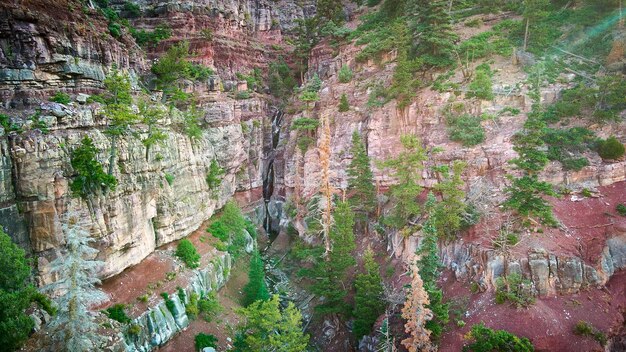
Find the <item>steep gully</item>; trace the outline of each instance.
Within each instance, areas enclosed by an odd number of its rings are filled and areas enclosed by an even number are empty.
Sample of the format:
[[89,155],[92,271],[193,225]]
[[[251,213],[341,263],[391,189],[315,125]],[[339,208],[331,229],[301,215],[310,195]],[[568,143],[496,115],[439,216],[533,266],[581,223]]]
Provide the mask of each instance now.
[[284,113],[279,109],[275,109],[272,118],[271,125],[270,146],[264,150],[264,159],[267,163],[263,176],[263,189],[264,211],[263,227],[271,242],[277,237],[279,231],[278,227],[273,224],[274,220],[270,211],[272,197],[274,192],[275,173],[274,166],[274,161],[276,157],[276,150],[280,137],[280,130],[283,120]]

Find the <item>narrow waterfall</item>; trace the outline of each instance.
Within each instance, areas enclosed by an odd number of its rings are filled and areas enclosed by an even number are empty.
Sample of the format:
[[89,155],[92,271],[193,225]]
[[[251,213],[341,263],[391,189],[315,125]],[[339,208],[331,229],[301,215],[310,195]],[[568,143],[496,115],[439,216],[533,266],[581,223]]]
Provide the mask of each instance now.
[[270,209],[270,204],[274,191],[275,174],[274,167],[274,160],[276,156],[276,149],[278,145],[280,137],[280,132],[283,116],[283,112],[278,108],[273,115],[271,125],[271,140],[270,147],[266,154],[267,166],[264,171],[263,180],[263,196],[265,208],[265,215],[263,223],[264,229],[272,241],[278,234],[278,229],[273,227],[272,222],[272,215]]

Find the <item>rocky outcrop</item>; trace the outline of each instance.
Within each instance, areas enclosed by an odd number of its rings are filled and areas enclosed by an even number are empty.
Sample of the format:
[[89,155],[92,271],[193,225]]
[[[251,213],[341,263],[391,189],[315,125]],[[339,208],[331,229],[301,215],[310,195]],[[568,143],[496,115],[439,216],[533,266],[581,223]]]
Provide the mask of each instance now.
[[58,91],[74,92],[91,90],[101,87],[107,68],[115,64],[118,68],[140,70],[146,67],[143,55],[137,55],[140,51],[128,36],[124,36],[117,40],[109,35],[106,21],[98,10],[89,8],[79,2],[67,1],[57,1],[53,2],[36,0],[29,2],[28,7],[12,2],[4,2],[0,6],[0,98],[5,108],[14,108],[36,104],[38,99],[46,98]]
[[[142,260],[157,247],[185,236],[197,228],[230,198],[238,188],[245,190],[261,186],[261,164],[258,150],[262,149],[263,129],[267,108],[266,104],[257,99],[233,100],[224,96],[219,103],[208,103],[203,108],[205,112],[202,137],[193,141],[180,131],[181,115],[175,111],[162,127],[167,138],[147,151],[141,141],[146,137],[146,126],[136,125],[133,132],[119,138],[117,144],[118,151],[114,171],[118,184],[115,189],[94,201],[92,217],[92,232],[100,251],[99,258],[105,262],[100,276],[105,279]],[[10,214],[19,205],[28,224],[30,248],[39,258],[39,268],[42,273],[42,283],[46,282],[46,266],[56,255],[55,249],[63,242],[59,225],[68,211],[84,211],[87,207],[84,201],[71,195],[69,188],[73,175],[70,163],[70,154],[84,136],[90,136],[100,151],[99,159],[107,169],[111,140],[103,131],[107,123],[97,104],[86,106],[47,103],[41,105],[41,120],[47,121],[50,132],[46,134],[33,130],[18,134],[14,133],[8,138],[9,146],[3,149],[3,163],[13,166],[14,174],[4,185],[2,196],[7,200],[0,209]],[[205,180],[210,164],[214,159],[225,171],[219,190],[210,190]],[[13,197],[11,184],[16,184]]]
[[231,266],[231,257],[225,252],[224,255],[216,258],[205,268],[193,271],[195,275],[188,287],[184,288],[184,297],[180,297],[179,293],[172,293],[169,297],[174,303],[174,309],[171,310],[167,308],[165,301],[162,301],[133,320],[129,325],[140,327],[139,331],[135,333],[126,332],[124,341],[125,351],[134,352],[147,352],[165,344],[170,339],[189,325],[190,320],[185,310],[185,306],[189,301],[190,294],[194,293],[201,297],[218,290],[227,282]]

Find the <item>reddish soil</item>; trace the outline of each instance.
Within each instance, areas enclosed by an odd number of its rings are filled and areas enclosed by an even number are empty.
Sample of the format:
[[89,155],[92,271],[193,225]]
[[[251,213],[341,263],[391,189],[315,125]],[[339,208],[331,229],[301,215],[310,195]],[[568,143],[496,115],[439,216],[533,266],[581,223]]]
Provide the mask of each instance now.
[[[563,256],[577,256],[582,258],[590,265],[596,264],[608,237],[616,233],[626,231],[626,218],[619,216],[615,209],[617,204],[626,202],[626,182],[619,182],[608,186],[598,187],[598,193],[591,197],[586,198],[579,194],[566,195],[559,198],[550,198],[556,218],[563,224],[563,228],[554,228],[544,227],[540,230],[531,231],[521,234],[519,243],[513,247],[512,256],[517,257],[526,255],[531,248],[542,248],[551,253]],[[496,218],[489,223],[482,222],[470,230],[464,238],[466,242],[491,248],[491,239],[495,236],[497,227],[493,222],[500,220]]]
[[470,329],[472,325],[482,322],[491,329],[503,329],[530,339],[537,351],[564,352],[584,352],[605,350],[596,341],[590,338],[574,335],[572,330],[577,321],[585,320],[609,336],[615,333],[625,321],[620,311],[626,307],[626,270],[614,275],[607,285],[605,290],[592,289],[572,295],[538,299],[533,305],[526,309],[517,309],[507,304],[496,304],[492,293],[472,294],[468,286],[455,280],[450,272],[446,272],[443,278],[444,297],[448,298],[451,303],[465,307],[460,310],[468,313],[460,318],[467,324],[460,328],[455,325],[458,318],[452,314],[449,330],[442,335],[439,351],[459,351],[466,342],[463,337]]
[[[178,241],[163,246],[150,255],[140,263],[103,282],[101,289],[110,297],[109,301],[97,307],[99,309],[104,309],[119,302],[128,305],[127,313],[134,318],[144,312],[149,306],[153,306],[162,299],[159,294],[163,292],[174,293],[177,287],[185,287],[193,275],[193,271],[189,269],[178,259],[174,255]],[[194,245],[201,256],[201,267],[209,264],[211,260],[217,256],[219,252],[213,247],[216,239],[205,231],[208,223],[204,223],[201,227],[187,237]],[[138,300],[144,294],[148,296],[148,301],[145,303]],[[174,273],[175,277],[171,274],[168,281],[168,273]]]

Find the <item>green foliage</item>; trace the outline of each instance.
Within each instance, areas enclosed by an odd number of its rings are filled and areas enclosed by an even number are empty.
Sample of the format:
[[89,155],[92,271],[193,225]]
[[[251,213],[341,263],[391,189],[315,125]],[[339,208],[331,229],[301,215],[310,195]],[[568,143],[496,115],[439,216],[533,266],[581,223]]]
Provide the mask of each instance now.
[[128,327],[127,332],[128,334],[132,336],[136,336],[140,334],[141,332],[141,325],[137,324],[132,324]]
[[252,254],[250,261],[249,273],[248,274],[249,281],[243,289],[244,296],[243,301],[243,306],[248,306],[258,300],[268,300],[270,297],[268,289],[265,280],[264,264],[258,250],[255,250]]
[[298,147],[304,155],[308,149],[311,145],[315,143],[315,139],[311,137],[304,135],[303,136],[299,136],[297,142]]
[[127,0],[124,4],[123,9],[128,16],[128,17],[133,18],[139,17],[141,15],[141,11],[139,5],[133,3],[128,1]]
[[201,80],[205,80],[214,73],[210,68],[189,62],[189,42],[183,41],[171,46],[164,55],[160,57],[156,63],[151,67],[151,71],[157,76],[156,83],[157,88],[163,90],[163,101],[170,99],[179,100],[186,95],[182,91],[180,84],[180,79]]
[[318,128],[320,123],[318,119],[310,118],[297,118],[292,121],[291,129],[293,130],[304,131],[314,131]]
[[209,347],[217,348],[217,343],[218,339],[213,335],[209,334],[199,333],[194,337],[196,351],[202,351],[204,348]]
[[231,199],[224,207],[222,214],[218,220],[213,222],[207,230],[209,232],[215,237],[227,244],[227,250],[236,260],[242,252],[246,244],[245,230],[247,226],[246,220],[244,218],[239,207]]
[[348,307],[345,301],[347,291],[343,288],[350,285],[346,283],[347,277],[347,269],[355,265],[356,262],[352,253],[356,247],[353,228],[354,226],[354,215],[348,203],[346,202],[339,202],[336,207],[333,214],[334,223],[330,232],[330,238],[332,245],[332,249],[325,259],[318,262],[311,271],[305,270],[301,272],[315,280],[311,287],[311,292],[325,298],[323,302],[315,307],[315,311],[321,315],[332,314],[348,314]]
[[471,61],[486,57],[489,57],[495,54],[506,57],[509,57],[513,51],[513,47],[509,40],[505,36],[508,31],[505,26],[509,23],[504,21],[493,27],[495,28],[491,31],[486,31],[478,34],[459,44],[457,49],[461,58],[466,61]]
[[351,81],[353,75],[352,71],[348,66],[344,65],[343,65],[338,72],[338,79],[340,83],[347,83]]
[[380,274],[380,268],[378,264],[374,259],[373,252],[369,249],[365,252],[364,259],[364,271],[355,277],[355,307],[353,312],[354,318],[353,332],[358,342],[364,335],[369,335],[376,320],[385,311],[385,304],[383,298],[384,291]]
[[393,169],[394,173],[394,177],[398,180],[398,183],[390,187],[390,193],[394,206],[392,213],[388,216],[384,218],[387,225],[400,229],[410,222],[415,217],[420,214],[420,209],[416,200],[422,189],[419,183],[423,163],[427,158],[426,153],[419,140],[416,136],[410,135],[405,135],[400,138],[404,150],[395,158],[387,160],[381,163],[381,167]]
[[533,352],[534,348],[531,342],[525,337],[520,338],[504,330],[493,330],[486,327],[482,323],[473,326],[468,336],[473,340],[470,344],[463,347],[463,352],[487,352],[498,351],[521,352]]
[[7,133],[13,131],[19,131],[22,129],[16,124],[11,122],[11,120],[9,116],[5,114],[0,114],[0,126],[2,126],[6,134]]
[[433,194],[429,193],[425,206],[429,213],[429,218],[424,222],[422,230],[425,236],[419,248],[416,253],[419,257],[417,264],[420,271],[420,275],[423,281],[424,288],[429,297],[429,304],[425,307],[430,308],[433,314],[433,318],[425,323],[425,327],[431,331],[433,338],[437,339],[441,336],[443,329],[449,321],[449,304],[443,302],[443,291],[436,284],[443,266],[438,255],[437,240],[439,234],[437,229],[437,225],[444,222],[439,219],[445,215],[440,210],[444,208],[439,204],[437,204]]
[[538,118],[537,113],[538,107],[536,103],[533,108],[533,112],[530,113],[522,131],[519,132],[513,136],[514,150],[518,153],[518,157],[510,161],[519,168],[527,173],[533,174],[543,170],[549,160],[544,148],[545,144],[544,140],[545,136],[546,127],[545,123]]
[[223,311],[223,309],[220,304],[214,291],[212,291],[198,301],[198,309],[204,320],[208,322],[212,321],[216,317]]
[[459,142],[465,147],[470,147],[478,145],[484,142],[485,138],[485,131],[482,125],[482,121],[481,117],[464,114],[459,116],[451,116],[446,119],[446,122],[448,126],[448,131],[450,139],[454,141]]
[[507,301],[515,305],[519,308],[528,306],[534,303],[534,298],[532,292],[532,282],[527,279],[523,279],[521,275],[516,272],[505,277],[501,276],[496,279],[496,293],[495,297],[496,303],[501,304]]
[[124,324],[129,322],[132,320],[128,316],[125,310],[126,309],[126,305],[122,304],[116,304],[106,309],[106,314],[109,318],[117,321]]
[[620,158],[624,155],[625,151],[624,143],[619,142],[613,135],[607,139],[599,143],[598,150],[598,154],[604,159],[616,159]]
[[76,148],[71,154],[71,165],[76,175],[70,185],[70,188],[73,194],[82,198],[87,199],[93,196],[101,194],[103,189],[108,189],[115,190],[117,183],[115,177],[104,172],[102,165],[97,159],[98,151],[93,142],[87,135],[81,141],[81,145]]
[[206,181],[209,189],[213,190],[217,190],[221,185],[222,180],[221,176],[226,172],[220,167],[216,160],[212,160],[206,177]]
[[219,239],[224,242],[228,242],[229,238],[229,235],[228,230],[220,220],[218,220],[211,223],[211,224],[207,230],[207,232],[209,232],[215,237]]
[[448,1],[442,0],[416,0],[409,3],[409,12],[417,15],[409,17],[409,27],[413,38],[415,38],[413,45],[413,49],[420,58],[426,65],[438,67],[443,67],[448,66],[454,63],[453,51],[455,47],[454,43],[458,38],[453,29],[451,23],[452,23],[448,9]]
[[626,205],[621,203],[616,206],[616,211],[622,216],[626,216]]
[[580,336],[591,337],[595,339],[600,345],[605,346],[607,342],[607,338],[605,334],[599,330],[594,327],[593,325],[588,322],[582,320],[577,322],[573,329],[573,334]]
[[595,143],[595,134],[586,128],[578,127],[560,130],[556,129],[546,128],[543,140],[548,147],[547,156],[549,160],[555,160],[561,162],[565,170],[574,170],[578,171],[589,164],[587,158],[580,157],[580,153],[585,151]]
[[344,18],[343,10],[343,6],[341,1],[335,0],[318,0],[316,8],[317,15],[320,19],[321,24],[330,21],[337,23],[343,22],[343,16]]
[[338,108],[339,113],[340,112],[346,112],[350,110],[350,106],[346,95],[345,93],[341,96]]
[[201,112],[194,103],[183,113],[183,120],[182,125],[184,133],[193,141],[200,139],[202,135],[202,130],[199,123],[201,116]]
[[194,269],[199,267],[200,263],[200,256],[197,251],[194,245],[187,239],[182,239],[177,246],[176,252],[176,256],[180,258],[188,267]]
[[465,185],[461,178],[462,173],[467,163],[458,160],[453,162],[451,170],[448,166],[440,166],[435,169],[440,175],[440,182],[434,186],[434,190],[439,193],[441,197],[441,201],[434,206],[432,216],[432,221],[439,235],[451,239],[455,237],[457,233],[463,226],[466,213],[468,213],[468,207],[464,202],[466,195],[464,190]]
[[160,294],[163,299],[164,299],[166,306],[166,307],[174,316],[176,308],[174,301],[170,298],[168,293],[167,292],[163,292]]
[[167,182],[170,186],[173,184],[175,178],[174,175],[170,174],[171,173],[166,173],[165,176],[165,178]]
[[263,83],[263,79],[261,71],[259,68],[254,68],[252,72],[249,74],[237,73],[236,76],[238,79],[246,81],[248,90],[255,91],[262,87]]
[[234,341],[233,352],[265,351],[305,352],[310,337],[302,332],[302,315],[292,302],[289,302],[286,308],[281,311],[280,306],[280,301],[278,295],[274,295],[269,301],[258,301],[240,311],[243,317],[242,322],[238,328]]
[[315,73],[312,78],[311,78],[307,84],[306,89],[308,91],[315,92],[319,92],[322,86],[322,82],[317,73]]
[[352,146],[350,151],[352,155],[351,161],[347,169],[348,179],[348,189],[349,201],[352,207],[358,213],[357,220],[363,220],[367,215],[375,210],[376,204],[376,192],[373,179],[373,173],[371,169],[369,157],[364,143],[359,133],[355,130],[352,136]]
[[479,99],[486,100],[490,101],[494,99],[490,69],[485,69],[477,69],[474,78],[468,87],[468,91],[466,93],[466,97],[469,98],[475,97]]
[[268,73],[268,84],[271,94],[280,99],[285,100],[290,96],[297,84],[293,71],[291,69],[281,57],[277,62],[270,63]]
[[235,99],[240,100],[246,99],[250,99],[251,95],[249,91],[247,90],[243,91],[238,91],[236,94]]
[[399,110],[409,106],[415,96],[416,92],[420,85],[420,81],[415,77],[415,73],[422,65],[421,59],[409,59],[407,54],[401,52],[398,57],[398,61],[394,73],[391,85],[387,93],[388,97],[393,97],[397,100]]
[[15,245],[10,238],[0,227],[0,267],[3,267],[0,271],[0,346],[9,351],[17,350],[27,339],[34,325],[34,321],[24,312],[30,305],[31,299],[36,292],[33,286],[29,284],[29,278],[31,271],[28,260],[26,259],[24,250]]
[[539,181],[536,175],[527,175],[520,178],[514,179],[512,185],[506,189],[509,197],[504,203],[505,207],[516,211],[520,215],[528,217],[536,217],[544,224],[552,226],[556,226],[556,220],[552,213],[552,206],[540,196],[547,195],[555,196],[556,194],[553,190],[551,185],[545,182]]
[[143,29],[136,29],[135,27],[131,27],[130,30],[131,35],[134,37],[137,44],[143,47],[150,47],[154,48],[162,41],[171,37],[172,31],[170,27],[166,24],[160,24],[152,31],[147,31]]
[[71,101],[71,99],[69,95],[65,93],[61,92],[57,92],[54,96],[50,98],[50,101],[62,104],[69,104]]

